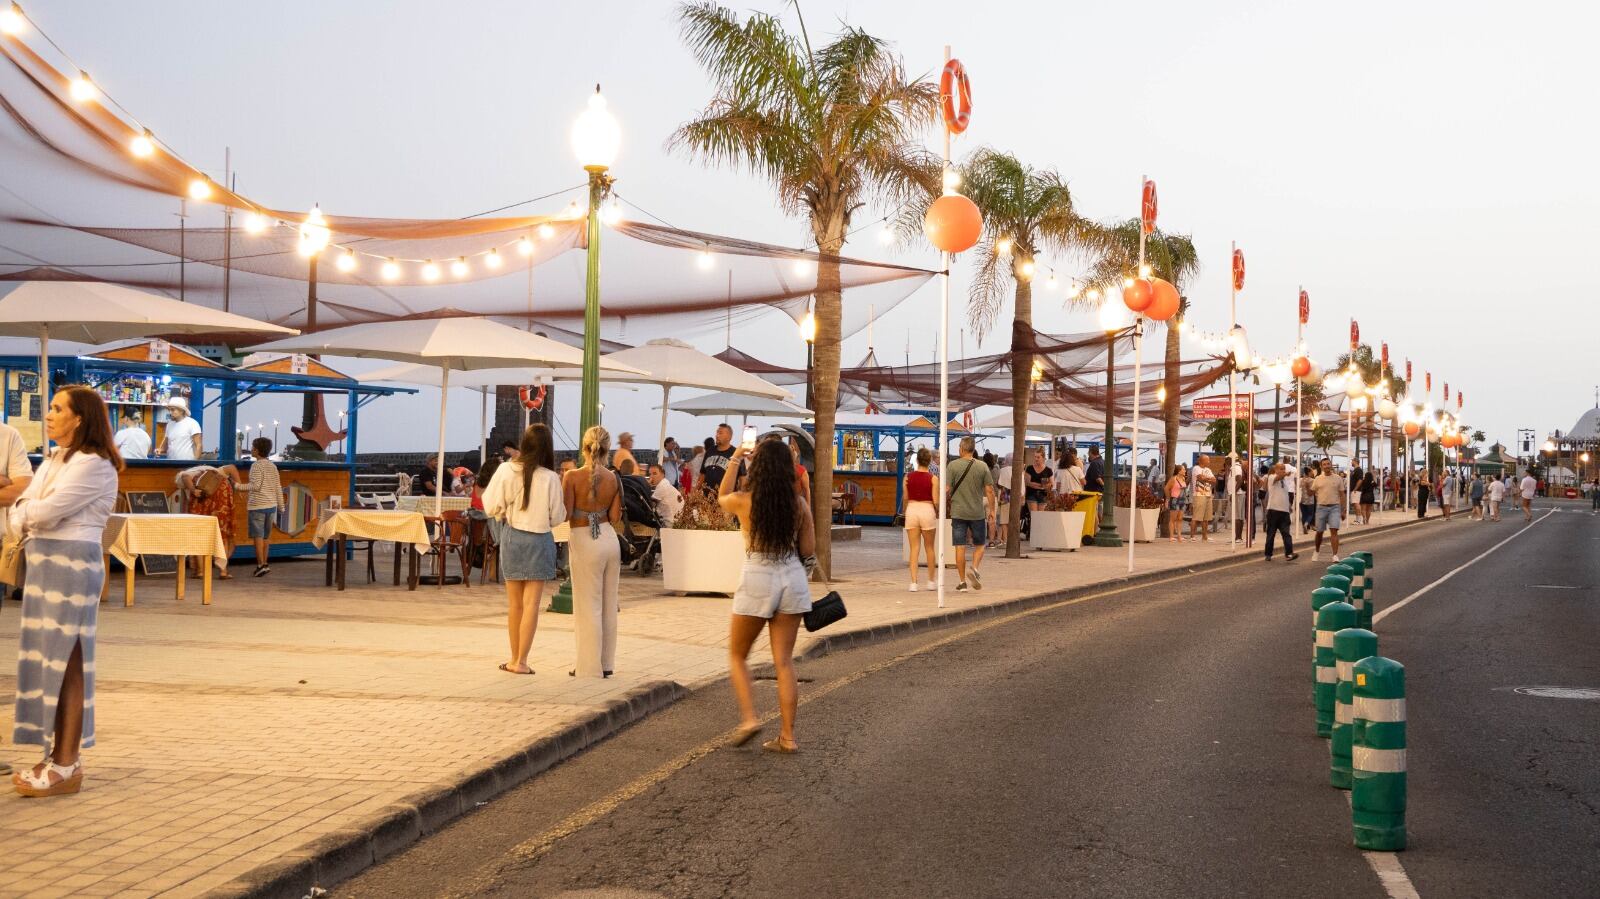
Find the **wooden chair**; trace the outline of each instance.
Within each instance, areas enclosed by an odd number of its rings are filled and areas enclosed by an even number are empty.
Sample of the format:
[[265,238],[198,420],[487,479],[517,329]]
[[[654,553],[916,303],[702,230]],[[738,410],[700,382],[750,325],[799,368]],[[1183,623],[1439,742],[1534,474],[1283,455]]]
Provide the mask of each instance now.
[[835,504],[834,509],[840,524],[849,524],[854,519],[861,492],[859,485],[853,482],[846,482],[841,489],[841,495]]
[[424,516],[432,532],[432,545],[435,555],[435,572],[441,590],[447,575],[447,555],[454,554],[457,558],[461,568],[462,585],[470,587],[470,572],[472,567],[470,556],[469,521],[461,511],[445,510],[440,517]]
[[498,584],[501,580],[498,564],[498,546],[488,518],[474,515],[467,517],[470,557],[480,559],[480,586],[484,585],[491,575]]
[[[366,570],[368,578],[368,583],[374,583],[376,579],[374,554],[376,541],[364,538],[344,537],[344,543],[352,551],[358,552],[364,549],[366,553]],[[376,503],[371,503],[368,497],[362,494],[355,494],[355,500],[356,508],[377,508]],[[324,507],[323,514],[328,514],[329,510]]]

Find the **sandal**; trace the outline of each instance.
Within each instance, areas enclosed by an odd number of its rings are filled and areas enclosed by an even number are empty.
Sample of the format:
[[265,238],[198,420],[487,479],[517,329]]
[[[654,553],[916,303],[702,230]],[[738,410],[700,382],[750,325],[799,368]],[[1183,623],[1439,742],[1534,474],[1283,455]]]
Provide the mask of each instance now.
[[743,746],[761,732],[762,728],[762,724],[758,722],[751,725],[743,726],[736,730],[734,735],[730,741],[729,745],[733,747]]
[[501,663],[497,666],[499,670],[508,673],[518,675],[534,675],[535,671],[531,668],[526,671],[516,671],[510,668],[507,663]]
[[[48,760],[41,765],[13,775],[16,793],[24,797],[36,798],[79,793],[83,779],[83,770],[81,758],[69,766],[62,766]],[[53,774],[57,780],[50,780]]]
[[782,754],[792,754],[798,752],[798,746],[793,744],[785,745],[780,737],[767,741],[762,744],[762,748],[764,751]]

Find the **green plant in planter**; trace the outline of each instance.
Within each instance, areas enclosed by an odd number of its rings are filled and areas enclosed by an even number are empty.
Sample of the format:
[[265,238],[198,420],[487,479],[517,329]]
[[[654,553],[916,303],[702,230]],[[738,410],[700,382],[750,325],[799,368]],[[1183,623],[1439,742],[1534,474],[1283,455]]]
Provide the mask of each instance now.
[[680,512],[672,524],[673,528],[685,530],[716,531],[730,531],[738,529],[738,523],[736,519],[723,510],[718,502],[701,491],[695,490],[686,499]]
[[[1165,504],[1160,494],[1148,486],[1140,485],[1137,494],[1137,509],[1162,509]],[[1117,495],[1116,508],[1127,508],[1129,501],[1129,484],[1125,481],[1119,481],[1116,487]]]
[[1066,512],[1075,511],[1078,503],[1091,496],[1085,493],[1056,493],[1052,491],[1048,496],[1043,506],[1043,511],[1058,512]]

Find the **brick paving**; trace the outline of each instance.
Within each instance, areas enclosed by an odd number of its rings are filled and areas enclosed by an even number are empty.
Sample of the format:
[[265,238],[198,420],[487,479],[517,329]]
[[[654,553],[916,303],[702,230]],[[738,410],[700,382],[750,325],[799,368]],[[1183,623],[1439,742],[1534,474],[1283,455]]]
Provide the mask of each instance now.
[[[643,683],[670,679],[693,689],[724,676],[728,598],[664,594],[659,579],[624,575],[617,676],[606,681],[567,677],[575,649],[569,616],[543,613],[530,662],[537,676],[512,676],[495,669],[507,656],[503,592],[499,585],[395,588],[387,584],[387,558],[379,562],[380,583],[366,585],[359,566],[351,565],[348,591],[322,587],[323,563],[309,559],[275,563],[271,577],[217,582],[214,605],[202,607],[196,588],[182,604],[172,598],[171,579],[140,577],[136,608],[123,608],[119,576],[98,621],[97,747],[85,752],[86,784],[79,796],[36,801],[0,794],[0,841],[8,856],[0,871],[0,896],[199,896],[335,831],[350,830],[402,797],[451,779],[584,718]],[[851,612],[836,630],[857,630],[934,614],[934,594],[907,592],[898,531],[867,527],[861,541],[836,545],[836,583]],[[949,609],[969,608],[1118,578],[1126,573],[1126,551],[1087,547],[1074,553],[1033,553],[1025,560],[985,559],[983,592],[946,595]],[[1139,572],[1176,569],[1228,555],[1224,538],[1208,544],[1158,542],[1137,546]],[[0,758],[20,767],[36,760],[35,749],[9,743],[14,670],[0,669]],[[9,602],[0,616],[0,645],[15,645],[19,607]]]

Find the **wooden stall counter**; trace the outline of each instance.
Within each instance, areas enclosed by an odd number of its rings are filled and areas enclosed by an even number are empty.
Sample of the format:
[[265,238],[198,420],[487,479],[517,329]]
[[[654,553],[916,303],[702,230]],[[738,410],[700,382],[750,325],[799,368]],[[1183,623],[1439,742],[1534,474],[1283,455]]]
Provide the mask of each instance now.
[[849,498],[842,500],[849,511],[843,516],[852,523],[857,520],[889,524],[897,513],[899,484],[895,472],[876,472],[836,469],[833,474],[833,488],[836,493]]

